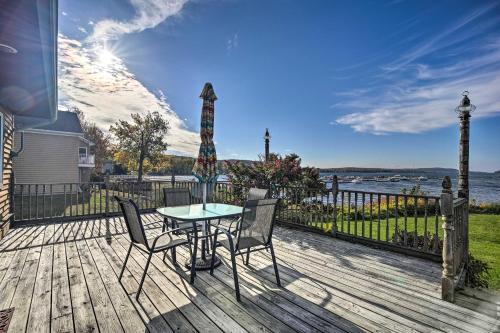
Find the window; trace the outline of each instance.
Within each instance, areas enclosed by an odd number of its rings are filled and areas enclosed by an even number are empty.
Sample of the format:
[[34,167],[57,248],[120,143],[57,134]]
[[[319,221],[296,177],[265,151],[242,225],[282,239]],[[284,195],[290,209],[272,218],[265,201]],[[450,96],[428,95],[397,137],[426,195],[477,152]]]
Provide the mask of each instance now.
[[82,157],[86,157],[87,155],[87,148],[85,147],[79,147],[79,156]]

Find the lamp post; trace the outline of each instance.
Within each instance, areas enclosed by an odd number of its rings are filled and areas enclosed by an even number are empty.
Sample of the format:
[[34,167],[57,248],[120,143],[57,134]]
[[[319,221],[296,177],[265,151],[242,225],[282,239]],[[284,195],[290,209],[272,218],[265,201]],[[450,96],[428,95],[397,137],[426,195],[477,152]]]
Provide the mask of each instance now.
[[460,120],[460,135],[459,158],[459,168],[458,191],[458,197],[469,200],[469,143],[470,121],[471,113],[477,108],[471,102],[468,96],[469,92],[464,90],[462,99],[459,106],[457,106],[455,110],[457,113]]
[[269,144],[271,136],[270,136],[268,128],[266,128],[266,131],[264,136],[265,144],[265,161],[267,162],[269,159]]

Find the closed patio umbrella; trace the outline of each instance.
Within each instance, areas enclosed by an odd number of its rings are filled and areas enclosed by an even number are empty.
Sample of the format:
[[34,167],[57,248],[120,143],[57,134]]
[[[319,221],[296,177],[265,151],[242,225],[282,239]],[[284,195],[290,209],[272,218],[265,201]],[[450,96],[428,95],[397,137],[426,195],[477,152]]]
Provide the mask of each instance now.
[[217,98],[215,94],[211,83],[206,83],[199,97],[204,100],[202,108],[200,134],[201,142],[198,157],[195,163],[192,171],[194,176],[203,184],[203,209],[206,209],[207,191],[207,184],[216,181],[218,176],[217,165],[217,159],[215,147],[213,141],[214,119],[214,103]]

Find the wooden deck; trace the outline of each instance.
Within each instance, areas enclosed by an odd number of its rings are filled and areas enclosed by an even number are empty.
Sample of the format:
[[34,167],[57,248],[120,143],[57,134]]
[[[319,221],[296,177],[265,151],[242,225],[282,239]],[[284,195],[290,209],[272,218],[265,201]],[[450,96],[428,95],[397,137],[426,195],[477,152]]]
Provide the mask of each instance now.
[[[0,243],[0,309],[15,307],[9,332],[121,332],[196,332],[318,332],[359,332],[363,331],[392,332],[499,332],[499,303],[496,297],[476,291],[476,297],[461,295],[458,300],[467,307],[445,302],[440,299],[440,265],[426,261],[305,232],[279,227],[275,232],[275,246],[283,288],[276,287],[270,256],[265,252],[252,254],[248,268],[238,259],[242,303],[236,303],[228,253],[222,250],[223,262],[212,277],[206,272],[199,272],[193,286],[188,283],[188,274],[183,267],[174,267],[168,259],[165,264],[159,255],[154,257],[139,303],[135,301],[135,293],[146,257],[134,249],[121,285],[117,278],[129,243],[123,221],[111,218],[112,241],[109,245],[105,239],[105,220],[90,220],[17,228],[12,230]],[[178,250],[179,262],[187,258],[187,250]],[[160,223],[157,228],[150,228],[149,232],[158,234]],[[145,215],[151,222],[157,216]],[[479,301],[478,296],[488,302]]]

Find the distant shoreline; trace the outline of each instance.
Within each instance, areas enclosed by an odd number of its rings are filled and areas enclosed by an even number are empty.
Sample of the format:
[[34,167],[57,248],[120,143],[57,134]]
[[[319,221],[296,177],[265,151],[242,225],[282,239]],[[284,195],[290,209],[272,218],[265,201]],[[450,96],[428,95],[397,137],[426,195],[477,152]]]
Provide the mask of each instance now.
[[[438,167],[430,168],[379,168],[357,167],[342,167],[338,168],[318,168],[321,173],[356,173],[354,172],[363,173],[422,173],[445,174],[457,174],[459,170],[451,168],[442,168]],[[496,174],[500,173],[498,172],[470,171],[473,173]]]

